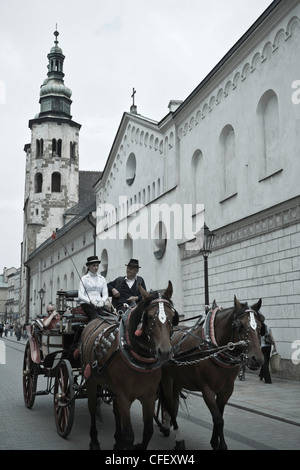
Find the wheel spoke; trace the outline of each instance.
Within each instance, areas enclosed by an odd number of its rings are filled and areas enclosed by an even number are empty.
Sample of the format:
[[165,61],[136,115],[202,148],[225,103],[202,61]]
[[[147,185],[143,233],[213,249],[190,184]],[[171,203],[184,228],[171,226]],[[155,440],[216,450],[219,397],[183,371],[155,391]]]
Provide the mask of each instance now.
[[74,381],[71,367],[68,361],[64,360],[60,364],[58,372],[55,380],[54,395],[54,411],[57,430],[60,436],[65,437],[70,433],[73,424],[75,403],[74,400]]

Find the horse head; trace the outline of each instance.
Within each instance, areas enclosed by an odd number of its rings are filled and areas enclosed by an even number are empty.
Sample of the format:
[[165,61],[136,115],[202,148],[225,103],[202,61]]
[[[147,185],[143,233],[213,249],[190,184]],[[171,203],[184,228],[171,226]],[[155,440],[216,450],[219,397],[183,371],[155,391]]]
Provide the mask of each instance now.
[[263,322],[259,310],[262,303],[261,299],[255,304],[249,307],[247,303],[242,303],[234,296],[234,316],[233,327],[239,338],[239,340],[245,341],[246,345],[244,353],[246,357],[246,365],[252,370],[256,370],[260,368],[263,362],[263,357],[260,344],[260,334]]
[[135,336],[141,337],[141,340],[146,340],[150,348],[154,349],[155,357],[160,361],[166,361],[172,356],[171,336],[173,328],[178,322],[178,314],[174,308],[171,300],[173,289],[171,281],[169,281],[167,288],[162,295],[158,292],[148,292],[144,290],[142,286],[139,286],[143,299],[139,307],[142,309],[140,320],[135,331]]

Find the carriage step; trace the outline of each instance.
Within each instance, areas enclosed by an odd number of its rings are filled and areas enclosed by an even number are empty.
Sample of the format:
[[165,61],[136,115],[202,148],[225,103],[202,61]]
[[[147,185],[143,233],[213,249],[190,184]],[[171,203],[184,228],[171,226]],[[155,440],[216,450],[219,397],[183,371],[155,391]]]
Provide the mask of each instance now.
[[42,391],[38,391],[34,392],[33,393],[34,396],[43,395],[48,395],[50,392],[46,390]]

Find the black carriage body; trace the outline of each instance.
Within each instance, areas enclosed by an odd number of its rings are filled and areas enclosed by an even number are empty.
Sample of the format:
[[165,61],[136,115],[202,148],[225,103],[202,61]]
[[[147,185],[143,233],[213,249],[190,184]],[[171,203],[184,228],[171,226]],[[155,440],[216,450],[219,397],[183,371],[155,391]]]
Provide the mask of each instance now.
[[[33,324],[27,327],[28,339],[25,349],[23,365],[23,393],[26,408],[32,408],[36,396],[52,394],[54,398],[54,414],[57,432],[63,438],[67,437],[71,431],[74,418],[75,400],[79,398],[86,398],[86,392],[85,379],[81,370],[79,347],[82,332],[88,321],[81,307],[76,305],[77,291],[59,291],[57,295],[56,310],[61,316],[61,321],[52,329],[45,329],[40,318],[34,320]],[[108,390],[99,388],[97,394],[99,399],[108,404],[112,402],[113,396]],[[47,385],[45,390],[37,390],[38,375],[42,375],[47,378]],[[67,301],[72,304],[67,305]]]

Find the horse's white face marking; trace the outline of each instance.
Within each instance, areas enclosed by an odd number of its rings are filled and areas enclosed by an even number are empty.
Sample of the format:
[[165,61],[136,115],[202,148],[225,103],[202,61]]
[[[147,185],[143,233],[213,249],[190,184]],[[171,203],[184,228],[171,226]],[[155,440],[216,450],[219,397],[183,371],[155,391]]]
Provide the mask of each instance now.
[[257,325],[254,314],[253,312],[250,312],[250,325],[253,330],[256,330]]
[[166,319],[166,315],[164,307],[164,303],[163,302],[159,302],[159,312],[158,317],[161,323],[165,323]]

